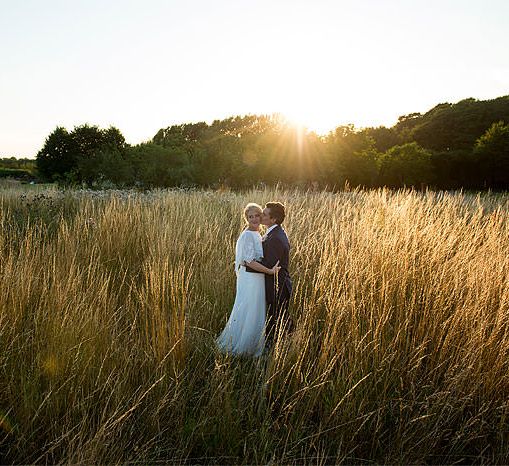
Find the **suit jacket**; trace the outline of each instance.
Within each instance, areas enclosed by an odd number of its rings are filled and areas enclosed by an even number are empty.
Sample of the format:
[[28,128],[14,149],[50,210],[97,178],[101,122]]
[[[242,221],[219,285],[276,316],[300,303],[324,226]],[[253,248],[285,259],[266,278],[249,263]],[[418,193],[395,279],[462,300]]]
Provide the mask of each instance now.
[[[260,263],[268,268],[272,268],[278,260],[281,268],[278,274],[278,278],[277,285],[278,285],[277,294],[277,298],[289,299],[292,291],[292,284],[289,272],[289,258],[290,244],[286,233],[280,224],[270,231],[266,238],[262,240],[262,244],[264,257]],[[276,300],[276,288],[275,277],[272,275],[265,274],[265,278],[266,300],[268,304],[274,304]],[[246,266],[246,271],[256,273],[256,271]]]

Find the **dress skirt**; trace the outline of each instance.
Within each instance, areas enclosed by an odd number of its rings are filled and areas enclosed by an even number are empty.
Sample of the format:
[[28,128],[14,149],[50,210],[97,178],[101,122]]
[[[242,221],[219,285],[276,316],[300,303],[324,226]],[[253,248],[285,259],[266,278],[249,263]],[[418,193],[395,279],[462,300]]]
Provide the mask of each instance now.
[[216,340],[217,345],[220,350],[233,354],[242,354],[254,356],[260,356],[263,352],[265,344],[265,315],[266,311],[265,292],[265,275],[262,273],[255,273],[247,272],[244,266],[240,266],[237,276],[236,291],[235,301],[228,321],[224,329],[220,335]]

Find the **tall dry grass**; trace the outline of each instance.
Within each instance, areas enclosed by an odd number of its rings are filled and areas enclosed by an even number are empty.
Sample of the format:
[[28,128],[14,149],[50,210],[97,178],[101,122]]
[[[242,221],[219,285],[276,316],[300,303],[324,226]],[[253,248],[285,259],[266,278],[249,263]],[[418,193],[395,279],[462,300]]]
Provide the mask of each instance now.
[[[241,193],[160,191],[144,194],[114,192],[102,195],[52,190],[24,193],[18,188],[0,189],[0,453],[2,462],[40,463],[192,462],[249,463],[428,462],[508,462],[509,335],[508,196],[399,191],[358,191],[336,194],[270,190]],[[294,293],[291,311],[297,325],[293,336],[279,339],[273,353],[256,360],[222,355],[214,349],[214,340],[225,323],[234,300],[235,280],[233,264],[235,240],[242,228],[241,209],[249,200],[261,203],[276,199],[288,206],[286,229],[292,242],[291,259]]]

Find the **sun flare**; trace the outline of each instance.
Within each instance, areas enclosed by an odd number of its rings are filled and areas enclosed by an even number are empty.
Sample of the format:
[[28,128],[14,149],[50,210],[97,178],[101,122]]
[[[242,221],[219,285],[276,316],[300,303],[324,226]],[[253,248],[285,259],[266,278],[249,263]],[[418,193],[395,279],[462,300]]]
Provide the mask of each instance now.
[[292,126],[300,130],[312,131],[318,134],[322,135],[326,134],[337,126],[334,117],[327,117],[326,111],[321,114],[311,109],[308,109],[304,108],[296,109],[286,110],[281,113],[285,121]]

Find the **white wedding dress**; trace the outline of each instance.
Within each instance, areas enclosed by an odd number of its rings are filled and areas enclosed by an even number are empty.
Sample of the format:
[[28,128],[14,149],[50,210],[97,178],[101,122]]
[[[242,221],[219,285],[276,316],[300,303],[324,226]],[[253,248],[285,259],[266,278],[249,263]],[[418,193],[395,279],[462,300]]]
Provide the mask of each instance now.
[[266,310],[265,293],[265,277],[263,273],[255,273],[247,272],[243,263],[261,259],[263,255],[261,236],[258,231],[244,230],[239,237],[236,244],[235,269],[237,277],[235,301],[228,321],[220,336],[216,339],[216,343],[220,350],[234,354],[243,354],[255,356],[260,356],[264,350],[265,342],[265,314]]

